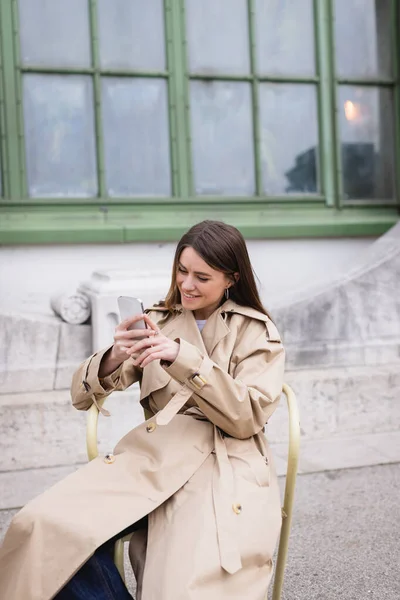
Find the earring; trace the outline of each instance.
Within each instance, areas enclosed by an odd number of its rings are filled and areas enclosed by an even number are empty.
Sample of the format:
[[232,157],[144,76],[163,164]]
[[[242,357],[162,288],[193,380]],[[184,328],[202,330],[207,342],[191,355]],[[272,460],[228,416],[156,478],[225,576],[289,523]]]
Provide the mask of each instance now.
[[229,288],[226,288],[225,291],[225,299],[228,300],[229,298]]

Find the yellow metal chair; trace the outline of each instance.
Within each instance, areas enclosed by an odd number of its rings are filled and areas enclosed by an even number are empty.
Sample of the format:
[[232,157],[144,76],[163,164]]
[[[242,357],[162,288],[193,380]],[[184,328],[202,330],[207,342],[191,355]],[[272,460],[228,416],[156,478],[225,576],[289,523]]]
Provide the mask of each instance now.
[[[288,385],[284,384],[282,390],[286,397],[289,414],[289,439],[288,458],[282,515],[283,519],[275,570],[275,575],[272,596],[272,600],[280,600],[281,596],[288,549],[289,538],[292,518],[299,452],[300,436],[299,414],[295,395],[293,391]],[[94,403],[88,411],[86,437],[88,459],[92,460],[98,456],[97,435],[97,429],[99,412]],[[124,542],[129,541],[132,533],[116,541],[114,552],[114,561],[123,579],[124,579]],[[145,412],[145,418],[151,418],[150,414]]]

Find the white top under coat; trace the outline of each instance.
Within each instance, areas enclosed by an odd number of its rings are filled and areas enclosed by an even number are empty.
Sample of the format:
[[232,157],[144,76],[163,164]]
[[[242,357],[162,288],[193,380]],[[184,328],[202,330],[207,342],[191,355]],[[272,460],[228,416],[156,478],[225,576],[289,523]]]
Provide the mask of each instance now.
[[206,320],[200,320],[196,319],[196,322],[200,332],[201,332],[205,325],[206,324]]

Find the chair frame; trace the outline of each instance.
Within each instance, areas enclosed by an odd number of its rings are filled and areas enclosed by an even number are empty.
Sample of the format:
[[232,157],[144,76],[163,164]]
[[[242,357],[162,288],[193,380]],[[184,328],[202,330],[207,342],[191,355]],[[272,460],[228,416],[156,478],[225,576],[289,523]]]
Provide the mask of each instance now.
[[[282,525],[275,568],[275,573],[272,596],[272,600],[280,600],[282,592],[286,564],[293,511],[295,488],[298,467],[300,440],[300,427],[298,406],[294,392],[289,385],[283,384],[282,391],[286,397],[289,415],[289,440],[288,457],[283,505],[282,510]],[[87,416],[86,439],[87,453],[89,462],[98,456],[97,432],[99,412],[94,403],[88,411]],[[124,565],[124,542],[129,541],[132,533],[116,541],[114,549],[114,561],[123,579],[125,580]]]

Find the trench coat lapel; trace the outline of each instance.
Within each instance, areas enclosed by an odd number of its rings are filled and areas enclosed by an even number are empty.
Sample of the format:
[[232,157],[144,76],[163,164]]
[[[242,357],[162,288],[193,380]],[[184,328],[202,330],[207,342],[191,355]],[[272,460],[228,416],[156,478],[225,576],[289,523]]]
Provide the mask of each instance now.
[[208,354],[207,348],[203,340],[203,338],[198,328],[193,312],[182,308],[175,318],[171,319],[162,329],[162,333],[169,338],[172,339],[180,337],[186,341],[196,346],[203,353]]
[[210,316],[205,325],[202,332],[202,340],[210,358],[218,345],[229,333],[230,331],[224,319],[224,311],[222,306]]

